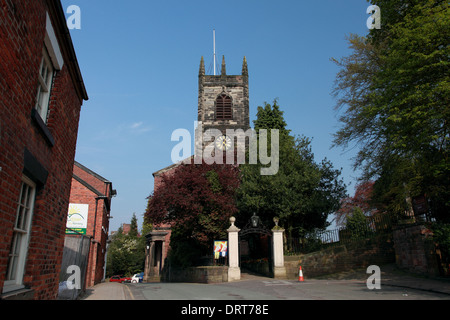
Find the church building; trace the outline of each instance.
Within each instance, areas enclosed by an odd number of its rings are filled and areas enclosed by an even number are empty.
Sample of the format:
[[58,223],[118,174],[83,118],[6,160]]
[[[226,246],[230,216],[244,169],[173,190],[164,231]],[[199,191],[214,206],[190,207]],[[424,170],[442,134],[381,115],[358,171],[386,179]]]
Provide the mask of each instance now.
[[[247,61],[245,57],[243,61],[241,74],[237,75],[227,75],[225,57],[222,58],[221,72],[220,75],[207,75],[205,72],[205,66],[203,57],[202,56],[199,71],[198,106],[198,123],[202,125],[197,127],[196,138],[196,154],[203,151],[208,144],[215,143],[219,146],[226,147],[233,143],[226,135],[227,129],[235,130],[242,129],[244,132],[250,128],[249,113],[249,79]],[[144,281],[159,281],[169,249],[171,232],[170,225],[154,225],[153,231],[146,235],[147,244],[144,277]],[[155,190],[160,187],[163,176],[172,174],[175,168],[185,161],[168,166],[153,173]],[[218,129],[223,135],[214,138],[216,141],[198,140],[199,134],[203,135],[209,129]],[[190,156],[191,164],[194,157]]]

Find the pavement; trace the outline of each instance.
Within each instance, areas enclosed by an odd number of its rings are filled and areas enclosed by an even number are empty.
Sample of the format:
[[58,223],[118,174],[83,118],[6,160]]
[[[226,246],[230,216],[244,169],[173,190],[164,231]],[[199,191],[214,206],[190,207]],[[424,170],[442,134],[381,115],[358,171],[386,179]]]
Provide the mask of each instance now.
[[[436,293],[446,294],[450,296],[450,279],[441,277],[427,277],[405,272],[399,269],[394,265],[381,266],[381,285],[386,286],[399,287],[426,291]],[[127,285],[113,282],[104,282],[87,289],[85,293],[81,296],[81,300],[134,300],[133,294]],[[366,270],[360,269],[337,274],[324,276],[315,278],[314,280],[362,280],[366,281],[370,275],[366,273]],[[246,281],[266,279],[255,275],[251,275],[242,273],[241,281]],[[305,273],[305,281],[308,279]]]
[[[400,269],[394,264],[389,264],[380,267],[381,273],[381,285],[406,288],[427,291],[429,292],[446,294],[450,295],[450,277],[434,277],[415,274]],[[366,269],[359,269],[327,276],[317,277],[317,279],[349,280],[362,280],[366,281],[370,275],[366,273]]]
[[81,300],[134,300],[133,294],[132,294],[130,289],[125,285],[120,283],[114,282],[103,282],[98,284],[93,287],[86,289],[86,292],[81,296]]

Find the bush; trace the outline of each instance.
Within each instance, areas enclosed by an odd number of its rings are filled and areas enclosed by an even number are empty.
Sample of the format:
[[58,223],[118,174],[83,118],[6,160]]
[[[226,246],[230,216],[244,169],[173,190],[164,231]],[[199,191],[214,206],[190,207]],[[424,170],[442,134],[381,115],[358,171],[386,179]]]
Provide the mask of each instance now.
[[450,224],[440,223],[434,223],[431,225],[431,229],[433,233],[433,237],[434,241],[438,244],[439,248],[445,257],[449,258],[450,256]]
[[359,239],[368,237],[372,232],[372,231],[368,225],[367,217],[364,214],[362,210],[358,207],[354,207],[352,215],[348,217],[346,225],[346,229],[353,239]]

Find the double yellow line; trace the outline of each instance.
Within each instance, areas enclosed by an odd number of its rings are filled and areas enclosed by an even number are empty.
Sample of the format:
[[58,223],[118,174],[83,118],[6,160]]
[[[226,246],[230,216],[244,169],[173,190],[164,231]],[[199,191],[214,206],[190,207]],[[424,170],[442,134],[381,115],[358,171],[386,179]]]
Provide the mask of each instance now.
[[131,297],[131,300],[135,300],[135,298],[130,289],[127,285],[124,284],[124,285],[127,289],[130,297]]

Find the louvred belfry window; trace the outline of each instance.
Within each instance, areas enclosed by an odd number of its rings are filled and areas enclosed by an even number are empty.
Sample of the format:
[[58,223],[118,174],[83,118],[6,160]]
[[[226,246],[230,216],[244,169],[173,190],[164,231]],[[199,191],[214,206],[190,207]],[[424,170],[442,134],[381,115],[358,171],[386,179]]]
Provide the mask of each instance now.
[[216,101],[216,119],[219,120],[228,120],[232,119],[232,101],[231,97],[230,97],[225,94],[220,94],[222,95],[219,95]]

